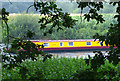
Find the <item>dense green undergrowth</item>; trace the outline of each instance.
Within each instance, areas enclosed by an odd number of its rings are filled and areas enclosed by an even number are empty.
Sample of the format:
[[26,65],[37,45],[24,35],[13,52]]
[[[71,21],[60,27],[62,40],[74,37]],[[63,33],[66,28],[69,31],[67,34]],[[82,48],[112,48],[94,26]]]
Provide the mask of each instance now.
[[[26,60],[26,61],[22,63],[22,66],[26,67],[29,70],[25,72],[26,74],[25,73],[26,78],[31,80],[33,79],[37,79],[35,80],[40,79],[75,79],[79,80],[84,79],[91,80],[91,79],[95,80],[99,79],[103,79],[112,80],[110,79],[119,80],[120,78],[119,79],[120,74],[120,63],[116,64],[118,65],[113,65],[112,62],[110,64],[108,60],[105,60],[105,64],[100,66],[100,68],[99,66],[95,72],[93,69],[92,67],[91,69],[91,64],[87,65],[84,59],[82,58],[68,58],[64,57],[58,58],[53,57],[52,59],[47,59],[44,63],[43,60],[40,58],[39,60],[35,61]],[[2,79],[22,79],[20,75],[19,76],[19,71],[20,69],[16,67],[17,68],[13,68],[10,70],[8,70],[4,68],[1,70],[3,70],[2,73]]]
[[[26,68],[29,70],[27,74],[27,79],[29,79],[29,76],[39,77],[39,79],[66,79],[72,77],[71,75],[77,71],[75,70],[79,70],[80,67],[83,67],[83,69],[87,68],[87,65],[86,65],[84,60],[81,58],[82,59],[74,58],[64,58],[66,57],[57,58],[53,57],[52,59],[47,59],[44,63],[42,59],[41,59],[37,61],[33,61],[27,60],[26,62],[22,63],[22,66],[28,67]],[[19,68],[17,68],[13,70],[9,70],[9,71],[5,69],[3,69],[3,79],[21,79],[21,78],[18,73],[19,72]],[[38,76],[36,72],[40,73]]]

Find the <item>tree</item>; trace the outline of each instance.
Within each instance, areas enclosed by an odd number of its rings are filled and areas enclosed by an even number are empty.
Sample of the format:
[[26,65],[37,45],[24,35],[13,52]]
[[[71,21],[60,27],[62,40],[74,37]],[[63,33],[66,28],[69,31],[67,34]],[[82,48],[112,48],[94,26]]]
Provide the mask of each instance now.
[[[110,46],[110,50],[108,54],[110,56],[107,56],[108,61],[112,63],[112,61],[114,65],[117,65],[119,61],[120,61],[118,57],[119,57],[120,51],[120,31],[119,33],[120,29],[120,1],[116,2],[110,2],[108,3],[114,6],[118,6],[116,8],[116,13],[118,14],[115,14],[114,18],[117,19],[117,23],[113,24],[112,22],[111,25],[112,26],[110,26],[107,34],[105,35],[99,35],[98,33],[94,36],[95,40],[98,39],[103,43],[104,40],[105,42],[105,43],[108,47],[108,45]],[[105,61],[104,61],[106,58],[102,53],[103,52],[96,52],[99,53],[95,55],[91,61],[90,62],[91,57],[89,55],[89,61],[87,61],[85,62],[89,64],[87,65],[91,64],[91,68],[86,70],[87,71],[82,72],[80,71],[79,73],[79,71],[74,74],[74,78],[79,79],[77,80],[81,80],[81,78],[87,79],[89,77],[86,77],[92,75],[95,77],[90,78],[95,80],[99,79],[94,75],[97,75],[97,68],[100,67],[100,66],[105,64]],[[97,24],[102,23],[106,20],[102,17],[104,16],[100,14],[98,14],[98,10],[99,12],[104,6],[103,7],[103,2],[82,2],[82,0],[78,2],[77,2],[79,6],[78,7],[79,9],[80,7],[82,11],[85,7],[89,7],[89,12],[85,14],[84,15],[86,20],[89,21],[95,19],[97,22]],[[112,73],[112,69],[109,73],[113,74],[111,75],[114,76],[115,72],[114,70]],[[112,48],[116,46],[117,47],[116,49]],[[86,74],[85,76],[81,76],[84,74]],[[113,78],[108,78],[111,79]]]
[[[49,33],[51,34],[53,31],[53,29],[56,29],[57,31],[63,29],[62,26],[66,27],[67,28],[72,28],[75,23],[76,20],[74,20],[70,17],[68,13],[64,13],[63,14],[62,9],[56,7],[58,6],[54,3],[56,2],[46,2],[41,0],[40,2],[36,1],[35,1],[33,5],[37,12],[38,10],[42,16],[42,14],[43,14],[42,18],[39,20],[40,26],[41,29],[45,29],[47,26],[48,25],[50,24],[51,26],[44,34],[45,36],[48,32]],[[117,19],[117,23],[115,24],[111,24],[111,26],[106,36],[101,36],[97,34],[94,36],[96,40],[98,37],[101,42],[105,41],[106,45],[110,45],[112,46],[110,51],[109,54],[114,57],[114,55],[119,54],[120,52],[120,31],[119,33],[120,29],[120,1],[118,2],[110,2],[111,5],[115,6],[115,5],[117,6],[116,11],[117,14],[113,17]],[[81,0],[81,2],[78,2],[77,1],[78,7],[79,9],[80,7],[82,11],[85,7],[87,7],[89,8],[89,12],[86,14],[84,14],[85,18],[86,19],[88,20],[86,21],[91,21],[89,20],[94,19],[97,21],[97,24],[102,23],[105,21],[102,15],[97,13],[99,12],[98,11],[103,8],[103,2],[82,2],[83,1]],[[13,43],[14,48],[16,48],[20,49],[21,47],[27,49],[28,49],[27,55],[30,54],[30,46],[28,45],[32,45],[35,49],[35,51],[37,50],[34,44],[29,41],[28,42],[24,42],[19,40],[13,42],[14,44]],[[9,13],[4,10],[6,9],[2,9],[3,15],[2,13],[2,18],[7,27],[7,31],[8,35],[7,34],[8,40],[8,44],[9,42],[9,27],[7,23],[8,19],[7,20],[7,16]],[[107,59],[111,60],[110,61],[114,61],[116,63],[118,62],[118,58],[113,58],[111,59],[111,57]],[[34,34],[33,33],[29,31],[28,32],[28,37],[32,37],[30,36]],[[94,62],[98,59],[95,59],[99,57],[103,57],[102,55],[97,55],[99,56],[95,56]],[[24,79],[26,79],[25,74],[22,75]],[[118,48],[114,50],[112,49],[115,46]],[[12,63],[13,67],[15,67],[15,65],[13,65],[14,61],[12,61]],[[27,71],[26,68],[23,68],[21,69]],[[36,58],[32,57],[33,61],[35,59],[36,61]],[[100,59],[100,62],[102,59],[102,62],[104,58]],[[18,45],[19,43],[19,47],[15,47]],[[17,62],[21,63],[21,58],[20,61]],[[27,44],[28,44],[26,48],[25,46]],[[27,57],[26,58],[31,58],[29,57],[25,56]],[[21,45],[24,43],[25,45]],[[24,52],[20,52],[20,54],[22,53]],[[28,46],[29,48],[29,49],[27,48]],[[25,59],[25,58],[23,59],[24,61]],[[101,54],[101,52],[99,53]],[[17,58],[16,56],[15,58]],[[95,69],[94,67],[93,69]],[[11,66],[10,67],[11,69]]]
[[[120,26],[120,2],[111,2],[108,4],[114,5],[112,6],[117,6],[116,9],[116,13],[117,13],[114,17],[116,20],[117,18],[117,24],[115,24],[111,23],[111,26],[109,30],[108,31],[107,35],[105,36],[99,36],[97,33],[96,36],[93,37],[98,38],[99,38],[100,41],[105,41],[106,45],[110,45],[114,47],[115,46],[117,46],[119,50],[120,46],[120,32],[119,34]],[[99,23],[103,23],[105,21],[103,17],[103,15],[99,14],[98,15],[98,11],[100,11],[103,7],[103,2],[85,2],[79,1],[77,2],[78,4],[78,8],[82,8],[80,9],[82,10],[87,7],[89,7],[89,12],[85,14],[84,15],[86,20],[89,21],[92,19],[95,19],[97,21],[97,25]]]
[[[10,28],[8,24],[8,19],[9,11],[8,13],[4,7],[2,10],[2,15],[1,13],[2,17],[0,18],[3,20],[2,24],[3,22],[6,26],[7,36],[7,50],[5,50],[9,52],[9,56],[5,55],[7,54],[2,55],[2,60],[4,63],[3,67],[7,67],[9,69],[16,67],[19,67],[20,69],[19,74],[21,74],[22,79],[27,79],[26,73],[28,72],[27,68],[20,65],[23,61],[26,61],[26,59],[31,59],[32,61],[36,61],[38,56],[40,55],[45,57],[43,59],[44,62],[47,58],[51,58],[51,55],[47,55],[41,50],[37,50],[44,47],[42,46],[44,45],[36,45],[30,41],[31,40],[26,41],[20,38],[17,38],[10,36],[9,31]],[[48,2],[44,1],[46,2],[40,1],[42,2],[37,2],[35,1],[33,6],[37,10],[35,11],[39,11],[42,18],[38,21],[40,24],[40,29],[44,29],[48,26],[46,25],[51,25],[51,27],[49,27],[49,28],[44,34],[45,36],[48,32],[49,33],[51,34],[54,28],[57,27],[56,31],[57,30],[58,31],[62,29],[61,26],[67,27],[69,28],[73,27],[73,24],[74,26],[76,20],[72,19],[69,15],[68,13],[64,13],[63,14],[62,9],[56,7],[58,6],[54,3],[56,2]],[[8,49],[8,46],[10,37],[14,38],[15,39],[12,43],[12,48],[10,49]],[[31,32],[29,29],[26,36],[30,38],[34,35],[34,32]],[[11,55],[9,50],[15,51],[15,54],[17,55],[13,56]],[[36,79],[36,77],[31,76],[30,79]],[[29,9],[31,6],[28,8]],[[20,49],[22,48],[23,50]],[[5,63],[8,62],[10,63]]]

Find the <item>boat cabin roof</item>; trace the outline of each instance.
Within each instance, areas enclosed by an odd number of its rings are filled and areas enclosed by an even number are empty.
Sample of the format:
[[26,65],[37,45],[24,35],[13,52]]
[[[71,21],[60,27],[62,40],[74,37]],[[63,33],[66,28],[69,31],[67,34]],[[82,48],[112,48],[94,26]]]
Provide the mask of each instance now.
[[[31,40],[29,41],[36,42],[72,42],[85,41],[95,41],[95,39],[79,39],[75,40]],[[99,39],[96,39],[96,41],[99,41]]]

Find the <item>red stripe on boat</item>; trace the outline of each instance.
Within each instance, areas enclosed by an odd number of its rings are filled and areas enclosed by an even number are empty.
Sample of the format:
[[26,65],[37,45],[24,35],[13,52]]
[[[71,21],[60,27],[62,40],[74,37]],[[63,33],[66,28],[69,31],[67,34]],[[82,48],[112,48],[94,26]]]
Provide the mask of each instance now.
[[108,46],[93,46],[89,47],[68,47],[56,48],[46,48],[42,49],[42,48],[38,50],[46,50],[44,51],[51,50],[72,50],[85,49],[108,49],[110,47]]

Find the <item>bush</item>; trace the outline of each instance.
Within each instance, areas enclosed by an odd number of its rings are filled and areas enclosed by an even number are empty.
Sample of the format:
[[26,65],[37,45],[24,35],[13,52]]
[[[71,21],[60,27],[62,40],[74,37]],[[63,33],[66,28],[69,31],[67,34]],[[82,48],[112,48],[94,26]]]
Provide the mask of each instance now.
[[106,60],[104,65],[102,65],[98,68],[97,73],[98,73],[97,78],[100,79],[105,79],[110,80],[117,79],[118,80],[117,72],[117,68],[119,68],[111,63],[110,64],[108,60]]
[[[42,59],[43,58],[39,58],[39,60],[37,61],[26,60],[25,62],[20,65],[27,68],[25,69],[28,69],[28,71],[26,71],[27,80],[28,79],[34,78],[41,79],[68,79],[72,78],[72,74],[76,72],[77,69],[78,71],[81,66],[84,70],[86,68],[87,64],[85,64],[85,61],[81,58],[82,59],[74,58],[64,58],[66,57],[57,58],[53,57],[52,59],[47,59],[44,63]],[[18,73],[20,69],[18,68],[16,68],[15,72],[13,69],[9,70],[3,69],[3,79],[16,79],[18,76],[18,79],[21,79],[21,75],[20,77]],[[9,74],[11,75],[8,75]]]
[[[105,79],[108,80],[119,80],[120,78],[119,79],[120,73],[120,63],[116,65],[113,65],[113,63],[111,63],[107,60],[105,60],[105,64],[100,66],[100,67],[97,68],[97,70],[95,70],[92,68],[91,67],[91,63],[90,65],[86,64],[84,59],[80,58],[81,59],[75,58],[67,58],[63,57],[59,58],[55,57],[57,58],[53,57],[52,59],[47,59],[44,63],[42,59],[42,58],[39,57],[39,60],[35,61],[27,60],[20,65],[27,68],[25,69],[28,69],[28,71],[26,71],[26,75],[27,77],[25,78],[30,79],[70,79],[81,80],[79,81],[84,80],[88,81],[93,80],[93,81],[96,80],[101,80]],[[21,79],[22,75],[21,77],[18,73],[20,69],[19,68],[15,68],[10,70],[3,69],[2,75],[3,77],[3,79]]]
[[91,80],[95,81],[100,80],[109,80],[107,81],[112,80],[118,81],[119,79],[120,81],[119,75],[120,77],[120,63],[116,65],[115,65],[111,62],[108,61],[110,60],[105,60],[105,64],[103,66],[102,63],[100,67],[96,67],[96,69],[95,71],[92,67],[88,66],[91,67],[84,70],[81,70],[81,69],[74,74],[73,77],[74,75],[73,79],[80,80],[80,81],[83,80],[90,81]]

